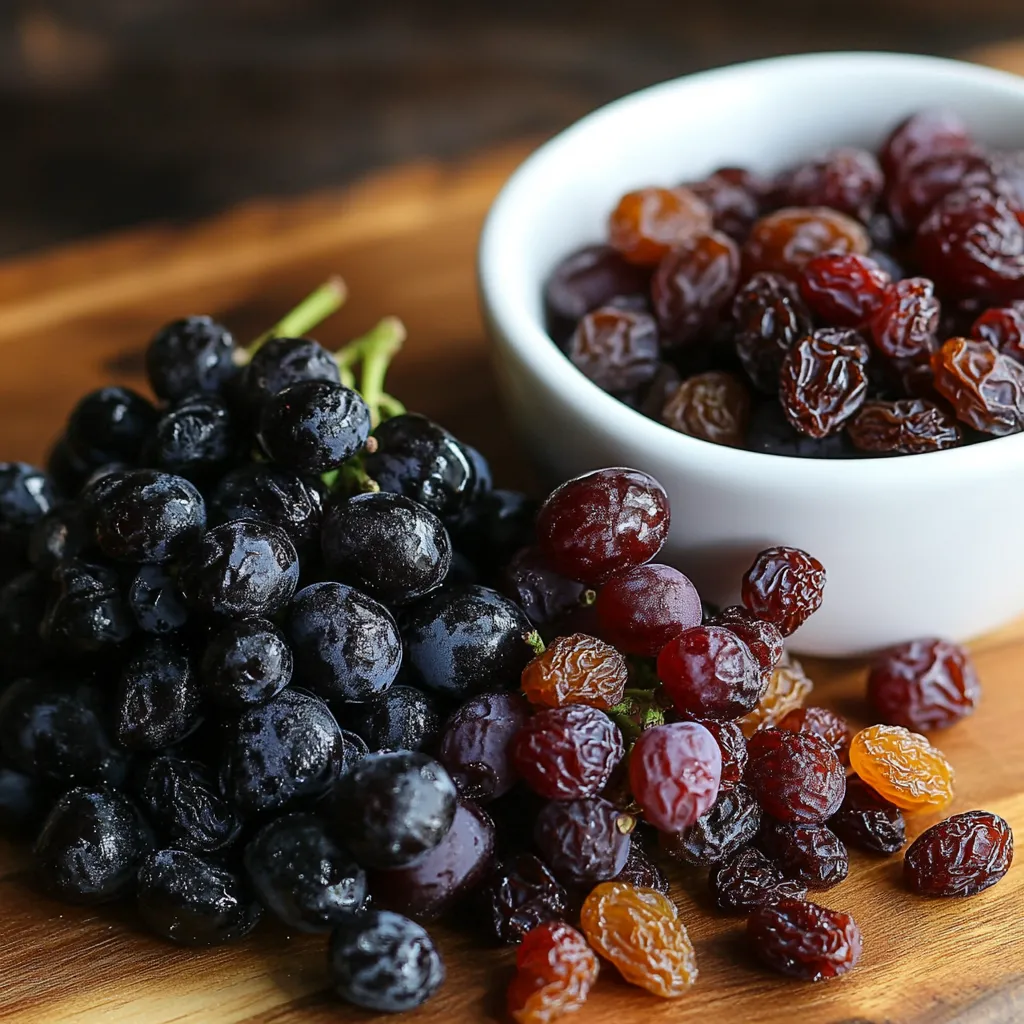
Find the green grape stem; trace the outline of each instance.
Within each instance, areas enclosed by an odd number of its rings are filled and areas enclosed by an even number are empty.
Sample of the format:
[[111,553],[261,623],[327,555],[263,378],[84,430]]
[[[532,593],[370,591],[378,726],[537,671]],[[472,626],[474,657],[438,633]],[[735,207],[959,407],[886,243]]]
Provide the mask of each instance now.
[[385,378],[392,359],[401,348],[407,336],[406,328],[399,318],[391,316],[384,318],[367,333],[349,343],[336,353],[335,357],[343,374],[353,375],[355,366],[361,362],[361,375],[359,391],[370,410],[372,427],[378,426],[382,419],[404,412],[404,406],[384,391]]
[[341,276],[332,276],[306,297],[274,325],[253,341],[247,348],[239,350],[237,361],[242,365],[249,362],[258,350],[268,341],[277,337],[300,337],[324,321],[341,307],[347,298],[347,287]]

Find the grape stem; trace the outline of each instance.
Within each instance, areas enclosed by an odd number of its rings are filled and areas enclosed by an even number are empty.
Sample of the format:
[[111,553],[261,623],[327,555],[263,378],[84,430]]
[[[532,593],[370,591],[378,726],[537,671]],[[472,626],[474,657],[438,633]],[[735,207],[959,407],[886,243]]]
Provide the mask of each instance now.
[[544,643],[538,631],[534,630],[523,636],[524,641],[530,646],[536,656],[543,654],[546,648]]
[[370,410],[372,427],[378,426],[382,419],[405,412],[401,402],[384,392],[384,383],[390,363],[402,346],[407,336],[406,328],[399,318],[390,316],[384,318],[367,333],[344,346],[335,356],[342,374],[352,378],[356,364],[361,363],[361,377],[359,391]]
[[276,337],[301,337],[339,309],[347,298],[347,287],[342,277],[334,275],[311,293],[276,323],[252,342],[247,348],[238,350],[236,361],[242,365],[246,364],[265,343]]

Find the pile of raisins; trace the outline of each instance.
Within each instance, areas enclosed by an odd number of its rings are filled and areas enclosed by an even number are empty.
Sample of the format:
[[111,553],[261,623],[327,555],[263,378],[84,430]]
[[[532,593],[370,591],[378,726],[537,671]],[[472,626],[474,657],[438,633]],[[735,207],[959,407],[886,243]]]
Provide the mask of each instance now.
[[776,455],[830,458],[926,453],[1024,430],[1024,153],[991,150],[975,139],[959,116],[926,110],[896,125],[877,153],[845,146],[767,177],[736,167],[720,168],[701,180],[624,194],[609,217],[607,242],[577,250],[555,266],[544,293],[550,333],[574,366],[605,391],[670,428],[707,441]]
[[[382,391],[383,370],[401,340],[392,320],[333,355],[308,338],[273,338],[246,352],[215,322],[198,316],[166,326],[148,346],[147,365],[156,402],[126,388],[103,388],[78,403],[45,471],[19,462],[0,466],[0,830],[32,841],[36,884],[55,899],[85,906],[131,901],[144,928],[170,942],[201,947],[241,940],[271,916],[285,929],[327,935],[327,971],[340,998],[371,1011],[400,1012],[421,1005],[445,982],[445,963],[426,926],[442,918],[497,946],[519,946],[507,1007],[518,1024],[543,1024],[584,1004],[603,966],[662,999],[683,996],[698,979],[697,956],[665,873],[676,861],[706,872],[710,901],[724,914],[745,915],[752,954],[770,968],[805,981],[838,977],[857,964],[863,937],[852,916],[806,898],[843,882],[851,869],[848,846],[891,856],[906,843],[905,812],[943,810],[953,798],[953,768],[920,732],[951,726],[975,709],[981,688],[966,650],[934,638],[892,649],[871,668],[866,694],[874,725],[856,732],[839,713],[806,704],[813,685],[783,644],[822,604],[827,571],[810,553],[779,545],[757,553],[737,587],[742,604],[711,609],[679,569],[655,562],[670,532],[667,492],[645,472],[603,468],[560,485],[541,503],[495,488],[484,456]],[[1012,832],[997,815],[969,810],[924,831],[905,854],[906,887],[927,896],[968,896],[994,884],[1011,865]],[[683,223],[704,216],[702,203],[642,200]],[[730,223],[748,215],[742,184],[724,178]],[[647,234],[627,243],[652,252]]]

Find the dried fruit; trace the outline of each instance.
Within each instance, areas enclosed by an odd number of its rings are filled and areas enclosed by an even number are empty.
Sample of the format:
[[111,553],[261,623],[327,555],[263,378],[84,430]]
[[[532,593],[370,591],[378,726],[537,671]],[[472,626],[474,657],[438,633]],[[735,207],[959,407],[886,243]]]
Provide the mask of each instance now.
[[940,639],[922,639],[903,644],[889,651],[873,665],[868,677],[868,699],[872,710],[881,722],[923,732],[948,727],[974,711],[980,697],[980,686],[969,652],[961,645]]
[[784,640],[782,634],[773,623],[758,617],[742,606],[737,605],[727,607],[709,618],[705,624],[724,627],[730,630],[746,644],[764,675],[768,678],[784,654]]
[[874,155],[863,149],[844,147],[830,151],[820,158],[806,162],[784,173],[778,186],[782,204],[794,207],[827,207],[863,221],[870,217],[882,192],[884,181],[882,171]]
[[750,395],[745,385],[732,374],[714,370],[688,377],[669,395],[660,412],[661,421],[678,432],[715,443],[738,447],[742,446],[748,427],[750,408]]
[[763,184],[750,172],[741,168],[721,168],[701,181],[684,183],[684,186],[706,203],[712,211],[714,227],[740,242],[744,239],[760,212],[760,196],[764,189]]
[[805,673],[800,662],[793,659],[784,659],[772,673],[765,693],[753,711],[739,719],[738,723],[748,739],[759,729],[775,725],[791,710],[801,707],[813,689],[813,683]]
[[664,998],[675,998],[684,994],[694,983],[698,974],[693,946],[673,904],[660,893],[614,882],[596,886],[586,899],[581,910],[581,926],[590,944],[616,967],[626,981]]
[[814,706],[792,709],[777,722],[779,728],[795,732],[817,735],[828,743],[843,764],[848,764],[849,744],[853,734],[849,724],[843,716],[826,708]]
[[820,823],[825,821],[839,809],[845,793],[846,774],[831,746],[818,736],[773,728],[759,730],[748,742],[748,763],[745,780],[754,792],[764,810],[781,821]]
[[800,899],[806,894],[806,887],[797,881],[785,878],[777,866],[760,850],[753,846],[746,846],[720,863],[713,866],[709,874],[709,889],[717,908],[727,913],[747,914],[764,905],[791,898]]
[[809,259],[826,252],[867,254],[871,246],[869,236],[862,225],[844,214],[825,207],[798,208],[787,207],[763,217],[755,223],[743,248],[743,269],[746,277],[761,271],[781,273],[796,280]]
[[638,840],[634,835],[630,848],[630,852],[625,865],[613,881],[624,883],[640,889],[652,889],[668,897],[670,890],[670,883],[663,871],[651,860]]
[[949,338],[931,358],[935,387],[953,406],[959,420],[980,431],[1000,436],[1024,430],[1024,365],[1001,353],[987,342],[976,342],[961,338]]
[[894,805],[906,811],[938,811],[948,806],[953,796],[954,770],[939,750],[930,745],[925,737],[899,726],[875,725],[862,730],[852,738],[850,750],[850,765],[865,783]]
[[787,419],[795,429],[813,438],[821,438],[838,431],[865,401],[868,384],[866,370],[860,347],[830,340],[816,334],[802,338],[792,347],[782,362],[779,378],[779,400]]
[[896,126],[883,144],[880,153],[880,163],[887,177],[893,178],[901,171],[937,155],[968,150],[974,145],[968,129],[961,116],[949,110],[922,110],[910,116]]
[[890,276],[871,257],[857,254],[824,253],[809,260],[804,267],[800,280],[800,294],[814,314],[829,325],[856,327],[866,322],[882,305],[886,288],[891,282]]
[[843,975],[855,966],[861,954],[862,940],[860,929],[850,915],[800,900],[787,899],[773,905],[763,906],[752,913],[747,922],[747,936],[754,952],[766,965],[780,973],[806,981],[822,981]]
[[882,797],[855,775],[847,779],[847,791],[840,809],[829,821],[829,826],[845,843],[873,853],[889,855],[898,851],[906,841],[905,822],[901,811]]
[[542,924],[560,920],[568,915],[568,897],[564,888],[540,859],[531,854],[523,853],[497,866],[492,876],[479,890],[479,904],[486,920],[489,932],[501,943],[518,944],[528,932]]
[[824,824],[787,824],[766,818],[757,839],[758,846],[775,862],[786,877],[799,881],[811,889],[828,889],[846,879],[849,869],[849,860],[846,848],[837,835]]
[[545,303],[549,317],[558,327],[571,329],[586,314],[620,296],[646,293],[649,286],[649,270],[628,263],[612,246],[594,245],[575,251],[557,265],[548,280],[545,291]]
[[1013,856],[1013,837],[1011,828],[1005,820],[996,814],[978,810],[954,815],[926,830],[908,849],[904,861],[904,879],[909,888],[922,895],[963,897],[976,894],[997,883],[1008,872]]
[[557,638],[525,667],[522,674],[522,690],[531,704],[548,707],[561,707],[571,704],[583,704],[606,710],[621,702],[628,675],[625,659],[615,648],[593,637],[581,633]]
[[892,359],[920,359],[929,355],[937,347],[937,337],[941,308],[932,282],[925,278],[904,278],[888,286],[883,295],[881,304],[870,320],[873,342],[880,352]]
[[691,826],[676,834],[661,833],[659,839],[662,849],[670,856],[696,866],[709,866],[723,861],[751,842],[758,833],[762,818],[760,806],[748,786],[740,784],[730,791],[720,794],[714,805]]
[[687,189],[650,187],[624,194],[609,219],[609,242],[631,263],[641,265],[655,265],[674,247],[683,243],[692,235],[705,233],[712,229],[712,214],[710,208]]
[[952,191],[968,186],[996,187],[998,176],[991,158],[982,151],[966,150],[936,154],[903,169],[887,189],[888,208],[896,225],[904,232],[914,232],[939,200]]
[[562,922],[539,925],[526,934],[518,950],[516,960],[517,973],[508,989],[507,1004],[510,1015],[519,1024],[547,1024],[563,1014],[579,1010],[585,1002],[599,971],[599,961],[579,931]]
[[580,320],[567,345],[566,353],[573,364],[595,384],[612,394],[626,394],[651,381],[657,371],[660,350],[658,327],[651,315],[605,306],[588,313]]
[[720,748],[722,756],[722,774],[720,784],[720,794],[736,787],[742,780],[747,761],[747,746],[746,739],[738,722],[719,722],[705,721],[701,723],[714,737]]
[[1024,305],[1015,305],[1010,307],[995,307],[985,310],[973,323],[970,333],[972,339],[988,342],[1004,354],[1020,362],[1024,362]]
[[957,447],[964,441],[962,431],[952,416],[934,403],[921,398],[910,398],[897,401],[867,401],[847,424],[847,434],[857,449],[862,451],[883,454],[917,454]]
[[630,816],[622,813],[609,801],[599,798],[565,801],[551,801],[542,809],[535,822],[534,838],[537,848],[556,876],[569,884],[591,884],[615,877],[624,867],[630,848],[630,833],[635,823]]
[[812,614],[820,607],[826,580],[825,569],[819,561],[800,549],[778,545],[760,552],[742,580],[742,599],[745,606],[756,615],[773,622],[784,636],[789,636]]

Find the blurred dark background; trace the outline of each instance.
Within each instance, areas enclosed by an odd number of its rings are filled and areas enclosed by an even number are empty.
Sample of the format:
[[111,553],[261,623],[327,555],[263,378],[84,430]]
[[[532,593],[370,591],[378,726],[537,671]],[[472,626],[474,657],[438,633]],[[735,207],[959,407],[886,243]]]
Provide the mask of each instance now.
[[950,54],[1024,35],[1023,0],[512,0],[0,0],[0,122],[4,149],[0,165],[0,253],[12,253],[140,221],[193,218],[254,195],[287,194],[344,183],[377,166],[424,156],[452,157],[504,139],[550,132],[614,96],[684,72],[760,56],[819,49],[872,48]]

